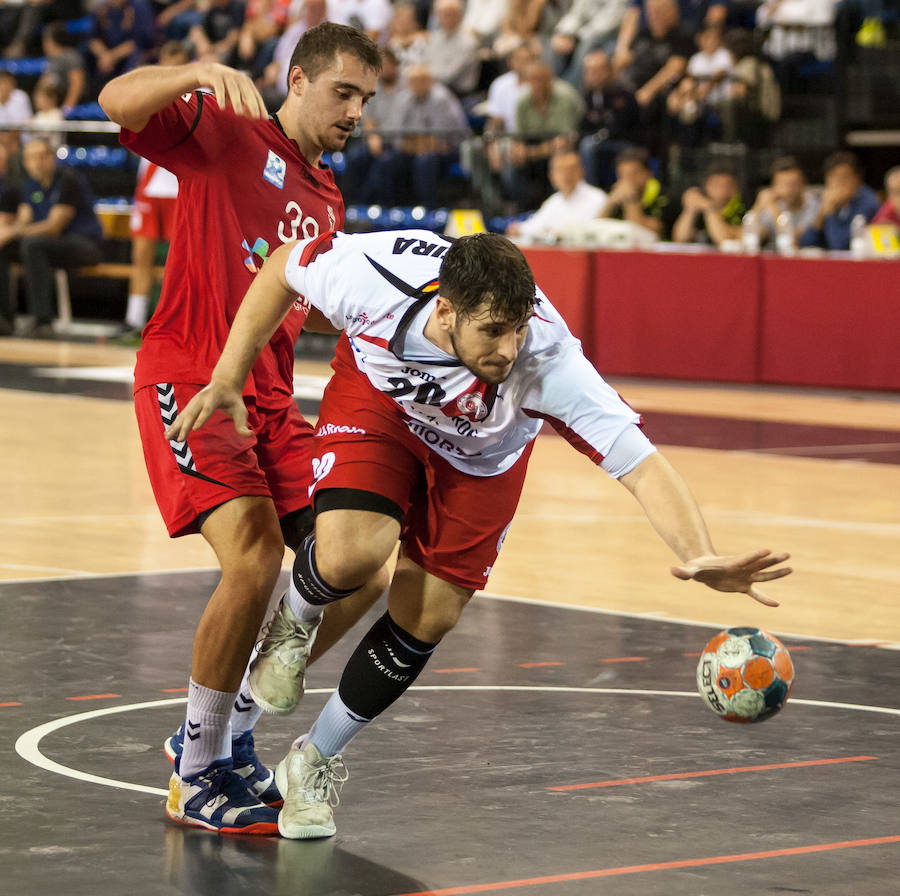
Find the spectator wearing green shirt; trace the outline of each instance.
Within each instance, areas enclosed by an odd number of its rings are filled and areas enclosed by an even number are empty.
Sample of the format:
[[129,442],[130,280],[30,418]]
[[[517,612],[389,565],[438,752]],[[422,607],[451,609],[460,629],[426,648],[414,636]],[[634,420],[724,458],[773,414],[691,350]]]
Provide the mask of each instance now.
[[650,164],[649,152],[641,147],[629,147],[620,152],[616,159],[616,180],[609,193],[607,203],[599,217],[629,221],[664,237],[667,229],[666,221],[669,204],[659,181],[654,177]]
[[740,186],[736,173],[729,165],[715,164],[706,171],[701,188],[695,186],[687,189],[682,196],[682,209],[673,226],[672,237],[673,242],[706,244],[720,247],[723,242],[740,239],[742,221],[745,209],[740,193]]
[[517,102],[515,117],[515,134],[508,144],[501,170],[501,179],[508,195],[519,202],[525,210],[536,208],[551,192],[548,177],[548,160],[554,154],[574,147],[578,137],[579,126],[585,111],[584,101],[578,91],[562,79],[555,78],[550,67],[543,63],[535,62],[526,69],[526,79],[530,89]]

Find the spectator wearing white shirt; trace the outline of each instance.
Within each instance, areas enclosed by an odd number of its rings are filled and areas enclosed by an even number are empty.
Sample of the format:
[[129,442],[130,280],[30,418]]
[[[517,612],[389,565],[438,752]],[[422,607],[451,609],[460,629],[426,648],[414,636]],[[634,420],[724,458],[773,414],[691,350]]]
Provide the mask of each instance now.
[[[23,122],[29,120],[33,113],[30,99],[25,91],[17,87],[15,76],[7,70],[0,69],[0,123],[7,124],[11,122]],[[18,152],[21,142],[21,132],[17,130],[5,130],[0,130],[0,140],[6,148],[11,158]]]
[[596,218],[605,207],[608,195],[602,189],[589,185],[584,179],[584,173],[578,153],[573,150],[552,156],[549,167],[549,179],[556,192],[546,199],[536,212],[523,221],[511,223],[506,229],[506,234],[537,241],[555,241],[564,236],[567,230]]
[[507,63],[508,71],[494,79],[489,86],[487,100],[484,110],[489,120],[485,128],[492,134],[503,132],[514,133],[516,125],[516,110],[519,100],[531,89],[526,74],[529,65],[539,59],[539,46],[532,42],[519,45],[509,55]]
[[390,0],[329,0],[329,20],[336,23],[351,26],[363,31],[375,42],[382,45],[387,41],[391,22],[393,15],[393,10]]
[[414,4],[407,2],[398,2],[395,6],[387,46],[395,55],[402,71],[412,65],[427,63],[427,34],[421,29]]
[[619,30],[630,0],[574,0],[569,9],[556,25],[550,43],[556,74],[576,86],[580,85],[584,57],[592,51],[603,50],[611,55],[615,49]]
[[428,34],[426,58],[434,79],[450,88],[457,96],[462,97],[472,92],[477,85],[480,69],[480,59],[478,53],[478,43],[474,35],[464,29],[462,25],[464,9],[461,0],[437,0],[434,8],[438,27]]

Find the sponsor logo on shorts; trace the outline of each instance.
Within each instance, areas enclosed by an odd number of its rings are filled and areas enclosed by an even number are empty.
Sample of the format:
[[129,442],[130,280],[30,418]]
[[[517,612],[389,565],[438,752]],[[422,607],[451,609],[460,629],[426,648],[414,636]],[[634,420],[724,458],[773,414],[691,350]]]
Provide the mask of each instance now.
[[263,178],[278,188],[283,190],[285,181],[286,167],[286,162],[269,149],[263,173]]
[[320,436],[336,434],[358,434],[363,435],[367,434],[365,429],[348,425],[339,425],[328,423],[320,426],[316,432],[316,436]]

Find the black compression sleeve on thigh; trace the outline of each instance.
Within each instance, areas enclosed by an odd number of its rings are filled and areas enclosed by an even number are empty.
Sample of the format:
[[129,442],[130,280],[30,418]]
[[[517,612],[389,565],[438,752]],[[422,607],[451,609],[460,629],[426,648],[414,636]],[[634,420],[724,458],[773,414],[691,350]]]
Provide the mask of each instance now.
[[292,511],[281,517],[279,521],[285,544],[296,554],[304,540],[314,529],[314,514],[312,508],[307,506],[298,510]]
[[420,641],[398,626],[386,612],[373,626],[358,645],[346,666],[338,689],[340,698],[350,711],[366,719],[373,719],[396,701],[415,680],[426,664],[437,645]]
[[341,590],[334,588],[322,579],[318,572],[315,561],[315,534],[311,533],[304,541],[295,555],[292,574],[294,584],[301,596],[309,603],[315,605],[324,605],[348,596],[358,589]]
[[342,488],[334,488],[317,491],[315,497],[315,510],[317,514],[336,509],[363,510],[375,512],[394,518],[402,525],[405,515],[401,507],[390,499],[376,493],[360,489]]

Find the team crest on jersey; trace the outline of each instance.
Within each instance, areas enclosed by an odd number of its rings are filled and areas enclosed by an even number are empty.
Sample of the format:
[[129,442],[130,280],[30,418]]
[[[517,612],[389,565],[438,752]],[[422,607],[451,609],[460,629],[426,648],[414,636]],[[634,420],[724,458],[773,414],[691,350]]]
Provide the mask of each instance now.
[[248,253],[243,262],[246,268],[252,273],[257,273],[262,264],[266,259],[269,251],[269,246],[268,242],[258,237],[251,248],[246,239],[242,241],[242,248]]
[[285,181],[286,167],[286,162],[278,156],[271,150],[269,150],[263,173],[263,178],[278,188],[283,190]]
[[461,414],[474,422],[478,422],[485,419],[488,414],[488,407],[480,395],[476,393],[464,393],[456,398],[456,404]]

